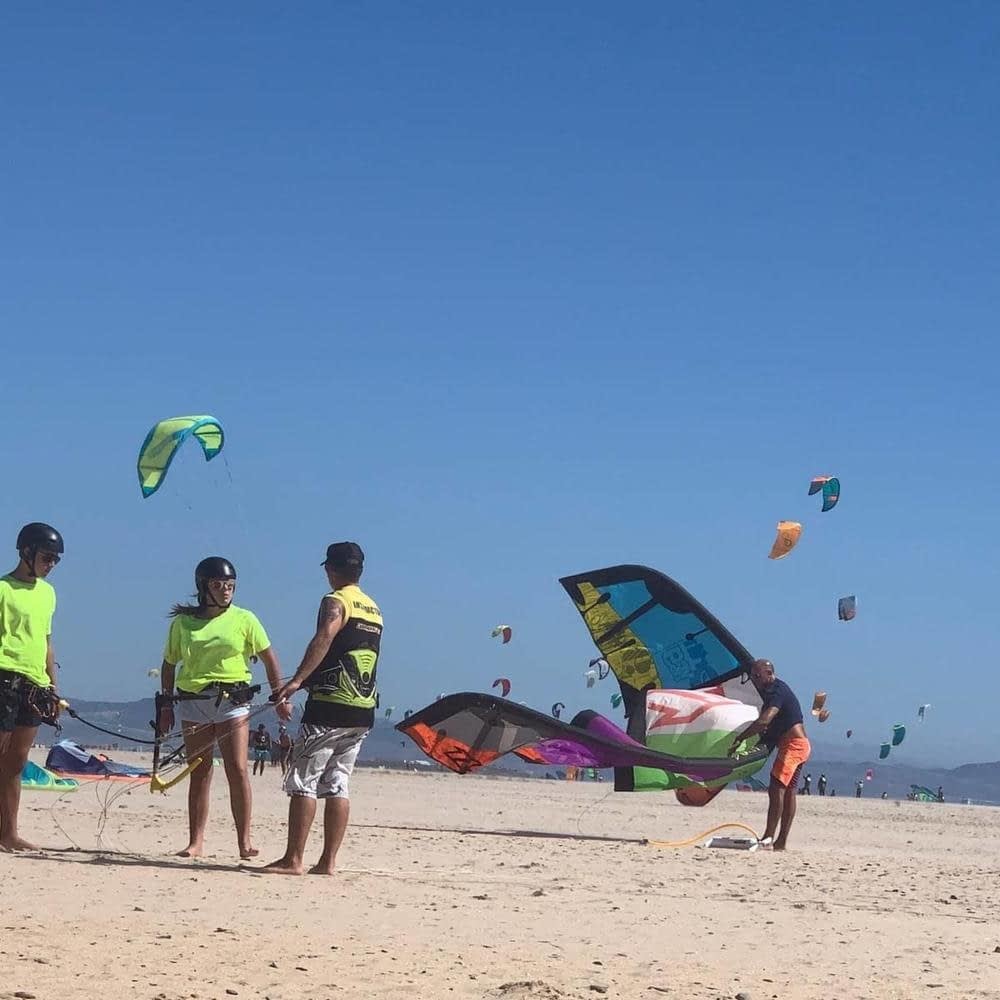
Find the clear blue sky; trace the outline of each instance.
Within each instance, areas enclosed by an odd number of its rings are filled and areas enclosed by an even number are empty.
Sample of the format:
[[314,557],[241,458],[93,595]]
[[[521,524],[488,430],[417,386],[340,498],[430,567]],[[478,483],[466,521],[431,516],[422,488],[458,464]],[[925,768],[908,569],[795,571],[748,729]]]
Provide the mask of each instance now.
[[[206,553],[227,554],[241,571],[238,601],[259,613],[287,670],[296,667],[326,583],[318,564],[329,540],[357,538],[369,554],[365,583],[386,613],[382,703],[417,708],[442,691],[485,688],[501,673],[532,706],[605,707],[611,688],[582,685],[592,645],[556,578],[604,564],[641,561],[676,577],[807,698],[822,686],[834,716],[819,736],[835,743],[851,725],[859,756],[871,754],[896,721],[911,723],[910,761],[996,759],[998,414],[1000,11],[993,3],[769,5],[470,4],[404,3],[79,8],[21,5],[4,11],[0,78],[5,108],[0,205],[2,376],[6,412],[0,520],[11,540],[24,520],[49,519],[66,534],[67,556],[52,578],[60,597],[56,636],[65,692],[76,697],[138,698],[161,654],[168,605],[190,593],[193,564]],[[133,466],[138,445],[155,419],[184,412],[214,412],[229,431],[225,457],[207,466],[192,447],[154,498],[142,501]],[[779,564],[765,558],[779,518],[803,520],[800,548]],[[841,476],[842,504],[823,516],[805,488],[817,472]],[[836,599],[856,592],[859,618],[839,624]],[[488,638],[499,620],[517,630],[504,649]],[[935,706],[918,731],[916,706]]]

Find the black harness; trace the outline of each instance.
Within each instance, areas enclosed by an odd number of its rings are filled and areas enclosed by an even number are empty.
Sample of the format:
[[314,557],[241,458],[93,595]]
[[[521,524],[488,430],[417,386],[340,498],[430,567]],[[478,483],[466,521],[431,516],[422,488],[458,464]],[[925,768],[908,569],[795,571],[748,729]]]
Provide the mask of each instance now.
[[261,691],[261,684],[251,685],[244,681],[232,683],[219,683],[210,685],[198,693],[186,692],[179,689],[172,696],[159,692],[155,696],[157,701],[156,708],[158,717],[160,708],[177,702],[201,700],[210,701],[214,699],[215,707],[219,707],[223,700],[228,700],[233,707],[241,707],[251,703],[255,695]]
[[58,729],[59,697],[52,687],[41,687],[25,676],[11,671],[0,671],[0,696],[4,701],[28,712],[39,718],[42,722]]

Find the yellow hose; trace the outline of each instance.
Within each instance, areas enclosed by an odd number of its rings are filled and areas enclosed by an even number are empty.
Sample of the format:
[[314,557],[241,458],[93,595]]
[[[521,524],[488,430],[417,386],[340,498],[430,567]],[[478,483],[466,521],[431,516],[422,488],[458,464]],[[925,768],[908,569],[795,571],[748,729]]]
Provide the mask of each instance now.
[[751,834],[757,842],[761,839],[752,828],[744,824],[736,822],[728,822],[713,827],[688,839],[676,841],[647,840],[645,845],[660,848],[678,848],[688,846],[697,842],[717,831],[729,828],[738,828]]

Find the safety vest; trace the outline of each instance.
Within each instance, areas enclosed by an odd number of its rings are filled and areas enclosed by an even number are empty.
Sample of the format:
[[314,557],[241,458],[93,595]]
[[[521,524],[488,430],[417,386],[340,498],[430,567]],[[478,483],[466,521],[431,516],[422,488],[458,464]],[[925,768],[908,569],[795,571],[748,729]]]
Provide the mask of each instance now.
[[344,608],[347,619],[333,640],[323,660],[306,682],[312,700],[374,710],[377,704],[376,673],[383,623],[380,610],[373,600],[354,583],[326,595],[338,600]]

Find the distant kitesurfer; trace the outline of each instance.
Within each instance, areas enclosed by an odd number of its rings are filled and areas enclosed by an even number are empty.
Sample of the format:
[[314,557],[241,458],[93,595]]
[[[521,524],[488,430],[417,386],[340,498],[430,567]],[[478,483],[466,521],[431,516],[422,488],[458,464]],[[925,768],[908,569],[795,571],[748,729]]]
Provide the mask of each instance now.
[[799,701],[788,685],[776,677],[773,665],[769,660],[759,659],[754,661],[751,671],[751,678],[764,700],[758,719],[736,735],[730,750],[730,754],[735,754],[740,743],[752,736],[760,734],[762,743],[770,749],[777,748],[777,755],[771,773],[769,788],[769,808],[762,844],[777,850],[785,849],[796,810],[796,787],[803,766],[810,756],[811,748],[804,729],[803,715]]
[[35,846],[19,836],[18,823],[22,771],[41,722],[55,723],[59,713],[55,659],[51,639],[52,621],[56,605],[55,590],[45,579],[65,553],[61,534],[46,523],[34,522],[24,526],[17,535],[18,562],[15,568],[0,580],[0,850],[10,851],[31,850]]
[[302,875],[304,869],[304,852],[319,798],[324,799],[324,841],[321,856],[309,874],[332,875],[349,820],[349,783],[362,743],[373,725],[377,702],[376,673],[383,623],[378,605],[358,587],[364,564],[364,552],[354,541],[329,545],[323,564],[331,590],[321,601],[316,630],[292,679],[275,694],[279,701],[289,698],[304,686],[308,691],[300,732],[295,742],[283,787],[290,797],[286,854],[261,870],[276,874]]
[[252,738],[253,762],[253,775],[257,775],[259,765],[259,773],[264,774],[271,750],[271,738],[264,724],[260,723],[254,732]]
[[827,782],[827,778],[825,773],[821,773],[818,782],[818,792],[821,797],[826,795]]
[[158,732],[168,734],[175,725],[174,699],[177,703],[188,761],[200,758],[202,763],[191,772],[188,792],[189,844],[177,854],[183,857],[198,857],[203,853],[209,808],[214,749],[217,744],[224,765],[241,858],[248,859],[260,853],[252,846],[250,831],[252,803],[248,763],[250,683],[250,657],[257,657],[264,663],[272,692],[281,685],[280,666],[263,626],[253,613],[233,604],[237,573],[232,563],[222,557],[208,557],[198,564],[195,571],[196,604],[174,605],[161,668],[161,689],[168,699],[160,710]]

